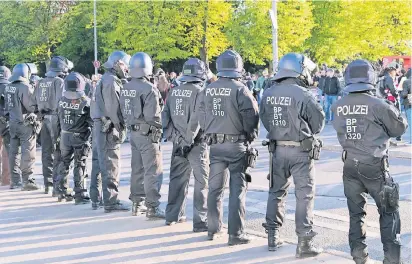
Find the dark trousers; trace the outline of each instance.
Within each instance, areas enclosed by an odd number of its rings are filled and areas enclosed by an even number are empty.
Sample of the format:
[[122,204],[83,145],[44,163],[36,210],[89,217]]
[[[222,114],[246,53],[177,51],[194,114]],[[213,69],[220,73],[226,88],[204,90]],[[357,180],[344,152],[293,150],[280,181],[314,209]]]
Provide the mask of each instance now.
[[297,237],[305,237],[309,233],[312,237],[314,199],[315,187],[315,183],[314,179],[315,175],[314,162],[309,157],[308,152],[304,151],[299,147],[291,146],[277,146],[271,162],[273,165],[273,185],[270,189],[267,203],[266,222],[269,227],[278,228],[283,225],[285,214],[285,204],[290,184],[290,178],[292,175],[295,185],[296,207],[295,217],[296,231]]
[[[344,164],[343,175],[344,190],[347,202],[350,218],[349,243],[351,250],[351,255],[355,261],[360,262],[368,256],[366,241],[366,226],[365,222],[367,202],[367,194],[371,195],[377,205],[380,216],[380,225],[381,241],[383,244],[385,259],[384,263],[400,263],[400,230],[401,226],[398,208],[383,209],[379,195],[384,185],[385,178],[385,174],[382,168],[380,160],[372,160],[369,162],[362,162],[352,159],[347,159]],[[390,175],[386,180],[391,181]]]

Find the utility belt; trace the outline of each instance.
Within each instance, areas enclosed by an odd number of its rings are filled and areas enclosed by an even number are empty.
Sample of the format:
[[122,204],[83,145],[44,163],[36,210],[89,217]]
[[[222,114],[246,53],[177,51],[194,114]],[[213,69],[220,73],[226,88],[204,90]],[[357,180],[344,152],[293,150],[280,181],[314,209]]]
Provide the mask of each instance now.
[[265,146],[268,146],[269,150],[270,151],[274,152],[277,146],[295,147],[299,147],[304,151],[309,152],[309,158],[315,160],[319,160],[322,146],[323,146],[323,142],[320,139],[312,137],[311,138],[307,138],[299,142],[295,141],[289,141],[277,140],[279,141],[269,140],[271,141],[265,143]]
[[[380,190],[379,195],[381,206],[381,208],[377,208],[380,210],[380,213],[392,213],[398,210],[399,206],[399,184],[394,181],[389,172],[389,161],[388,156],[384,155],[381,159],[380,157],[380,163],[377,157],[376,160],[376,164],[379,165],[382,172],[384,176],[384,180],[381,191]],[[346,150],[343,150],[342,155],[342,161],[350,160],[357,164],[361,163],[362,164],[368,164],[358,160],[354,158],[348,158],[348,154]]]
[[221,144],[225,142],[237,143],[238,142],[244,142],[246,139],[247,138],[243,135],[237,135],[219,134],[207,134],[205,137],[206,143],[209,145],[220,143]]
[[88,131],[82,132],[74,132],[65,130],[61,130],[62,133],[69,134],[73,134],[73,136],[78,137],[85,135],[89,132]]
[[162,129],[148,124],[134,124],[134,125],[127,126],[129,130],[137,132],[138,130],[142,135],[146,136],[149,136],[154,143],[158,143],[162,137]]

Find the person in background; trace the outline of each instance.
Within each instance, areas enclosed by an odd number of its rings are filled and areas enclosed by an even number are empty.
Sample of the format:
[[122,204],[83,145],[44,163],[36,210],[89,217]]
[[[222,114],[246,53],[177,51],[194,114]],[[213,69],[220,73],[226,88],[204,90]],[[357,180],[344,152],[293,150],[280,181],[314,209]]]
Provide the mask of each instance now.
[[264,70],[263,70],[262,74],[257,80],[256,85],[253,92],[254,92],[253,94],[257,100],[258,104],[260,104],[261,95],[261,91],[263,91],[265,80],[267,79],[268,75],[268,70],[266,69]]
[[338,79],[334,74],[335,73],[333,69],[329,68],[327,71],[327,75],[323,88],[323,92],[325,95],[325,108],[326,122],[329,122],[333,120],[333,114],[331,111],[331,107],[333,103],[337,101],[341,91],[340,83]]
[[408,126],[409,124],[408,129],[406,134],[409,136],[409,144],[412,144],[412,107],[411,109],[412,104],[411,83],[411,69],[409,69],[405,76],[406,78],[403,82],[403,87],[401,95],[401,97],[403,100],[403,104],[407,118]]
[[244,81],[245,84],[252,93],[255,86],[250,73],[248,71],[245,76]]
[[162,97],[163,101],[167,100],[166,99],[169,88],[169,83],[166,77],[165,73],[162,69],[158,69],[157,74],[156,74],[158,78],[157,79],[157,87]]

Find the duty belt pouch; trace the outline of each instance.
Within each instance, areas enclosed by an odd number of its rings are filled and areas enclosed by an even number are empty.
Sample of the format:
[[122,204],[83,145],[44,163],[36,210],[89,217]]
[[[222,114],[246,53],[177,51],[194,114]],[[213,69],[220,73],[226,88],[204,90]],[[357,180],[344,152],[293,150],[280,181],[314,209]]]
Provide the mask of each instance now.
[[225,135],[223,134],[216,134],[216,141],[221,144],[224,143],[225,139]]
[[145,136],[147,136],[150,132],[150,125],[145,124],[141,124],[140,127],[140,133]]
[[249,148],[246,153],[247,163],[247,167],[254,168],[255,168],[256,162],[258,155],[258,150],[255,148]]
[[230,141],[231,143],[235,143],[238,142],[239,138],[239,136],[235,135],[237,136],[232,136],[230,137]]
[[397,210],[398,210],[399,204],[399,184],[394,182],[392,178],[390,177],[389,172],[389,166],[388,159],[389,158],[385,157],[382,160],[382,169],[384,173],[385,179],[383,185],[382,190],[379,194],[382,207],[385,213],[386,212],[393,212]]
[[311,151],[308,153],[310,154],[309,156],[310,158],[315,160],[319,160],[322,146],[323,146],[323,142],[319,139],[315,139],[313,142],[313,146]]
[[151,135],[151,139],[153,143],[158,143],[162,137],[162,130],[159,128],[157,128],[153,126],[151,126],[150,129]]
[[303,151],[307,151],[308,152],[312,150],[313,146],[313,144],[314,138],[307,138],[303,140],[300,143],[300,147],[301,147]]
[[108,119],[104,117],[101,118],[102,123],[101,132],[106,133],[110,132],[109,131],[112,127],[112,122]]

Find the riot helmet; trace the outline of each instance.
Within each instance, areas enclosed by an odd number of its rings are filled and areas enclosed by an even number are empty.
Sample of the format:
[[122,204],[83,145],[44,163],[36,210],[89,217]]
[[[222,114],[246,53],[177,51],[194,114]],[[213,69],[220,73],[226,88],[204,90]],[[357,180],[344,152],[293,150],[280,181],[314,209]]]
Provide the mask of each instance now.
[[69,60],[66,58],[62,56],[56,56],[51,58],[48,71],[45,75],[48,77],[52,77],[63,76],[67,75],[69,71],[73,68],[73,63]]
[[221,54],[217,59],[216,63],[216,67],[218,72],[217,75],[218,77],[233,78],[238,79],[236,78],[241,78],[243,74],[244,66],[243,61],[241,57],[236,51],[232,50],[227,50]]
[[76,99],[81,97],[85,95],[85,91],[86,81],[85,77],[81,74],[77,72],[71,72],[65,79],[65,89],[64,96],[67,98],[72,99]]
[[345,70],[344,77],[346,85],[345,91],[350,93],[353,92],[359,92],[373,90],[377,80],[377,75],[375,70],[371,64],[366,60],[361,59],[357,59],[349,64]]
[[122,51],[115,51],[110,54],[110,55],[108,59],[103,65],[104,68],[109,69],[113,69],[118,78],[123,79],[127,79],[129,76],[128,72],[129,70],[130,55]]
[[0,84],[5,84],[9,83],[8,79],[10,78],[11,74],[11,72],[9,68],[5,66],[0,66]]
[[135,54],[134,54],[130,60],[130,68],[129,73],[130,71],[130,76],[134,78],[140,78],[147,77],[153,75],[153,63],[149,55],[143,52],[139,52]]
[[191,58],[184,63],[182,73],[183,71],[183,76],[179,78],[179,81],[188,82],[201,82],[206,81],[207,77],[208,70],[205,63],[202,61],[196,58]]
[[29,82],[31,75],[30,67],[26,63],[22,63],[14,66],[12,73],[12,75],[9,79],[10,82],[15,82],[19,81],[24,82]]
[[287,78],[297,78],[304,82],[306,86],[312,85],[313,81],[312,79],[312,75],[316,70],[316,64],[307,57],[301,54],[297,53],[288,53],[280,59],[277,72],[273,78],[274,81],[278,81]]

